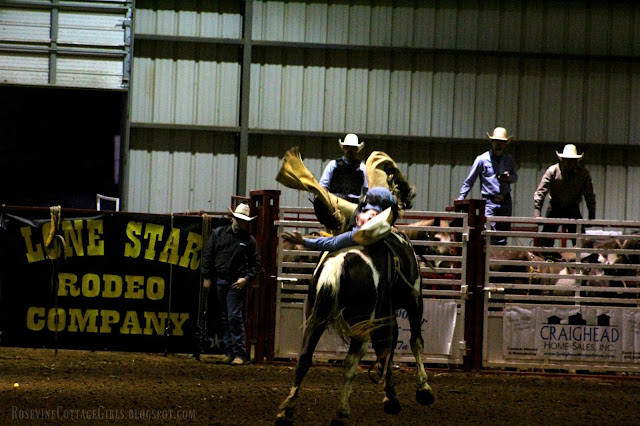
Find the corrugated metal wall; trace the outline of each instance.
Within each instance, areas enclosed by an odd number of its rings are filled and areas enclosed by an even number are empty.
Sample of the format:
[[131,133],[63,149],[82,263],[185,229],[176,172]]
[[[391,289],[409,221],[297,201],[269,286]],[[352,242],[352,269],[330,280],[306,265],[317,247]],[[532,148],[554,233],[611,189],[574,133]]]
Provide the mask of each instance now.
[[132,0],[116,0],[60,2],[15,0],[4,4],[0,3],[0,82],[9,84],[104,89],[124,89],[128,84],[129,39],[128,34]]
[[[360,156],[364,160],[372,150],[380,150],[391,153],[408,178],[417,187],[415,210],[442,211],[453,203],[475,157],[490,147],[489,141],[475,144],[458,144],[445,141],[441,143],[426,143],[397,140],[369,140],[365,140],[365,147]],[[582,144],[578,146],[579,151],[586,153],[582,161],[592,174],[597,201],[597,217],[615,220],[640,220],[640,152],[634,147],[614,147]],[[283,152],[294,146],[300,146],[305,164],[318,178],[329,160],[338,157],[340,152],[337,139],[297,137],[263,136],[254,138],[250,152],[250,168],[251,172],[249,188],[282,189],[281,204],[289,206],[310,206],[308,194],[286,188],[274,181]],[[546,168],[558,161],[555,151],[563,149],[560,145],[515,140],[507,150],[515,157],[520,181],[512,186],[514,193],[514,216],[533,216],[533,194]],[[480,198],[479,183],[477,182],[469,197]]]
[[185,130],[157,130],[133,129],[131,133],[130,160],[131,164],[129,180],[131,184],[129,193],[127,210],[156,213],[196,211],[218,211],[229,203],[228,198],[224,204],[218,204],[220,194],[233,194],[236,162],[234,151],[234,135],[210,132],[196,132]]
[[[467,0],[449,1],[254,1],[251,39],[242,37],[242,10],[236,1],[156,1],[136,1],[135,26],[136,43],[132,90],[132,128],[128,209],[146,211],[222,210],[238,185],[217,186],[210,197],[169,197],[184,184],[173,166],[192,167],[195,163],[179,160],[171,146],[176,129],[189,141],[212,136],[227,143],[225,152],[210,143],[200,154],[213,171],[226,162],[227,181],[233,181],[238,161],[247,161],[247,189],[283,189],[283,205],[308,205],[307,196],[278,186],[274,180],[283,153],[294,144],[300,146],[307,165],[318,177],[328,161],[340,154],[336,139],[348,132],[358,132],[367,143],[364,154],[380,148],[392,155],[419,189],[415,208],[440,211],[455,198],[474,158],[489,147],[485,134],[500,124],[517,136],[510,149],[519,167],[520,180],[515,186],[515,215],[532,215],[532,195],[545,168],[556,161],[555,152],[568,142],[577,144],[595,180],[599,218],[640,220],[638,153],[640,149],[640,36],[640,6],[630,2],[501,1],[485,2]],[[252,50],[249,94],[240,93],[243,43],[250,43]],[[241,114],[248,114],[249,157],[239,160],[236,155]],[[163,177],[153,181],[154,190],[165,197],[160,204],[140,195],[139,187],[151,188],[147,175]],[[249,97],[249,111],[240,111],[242,95]],[[169,157],[155,162],[157,149]],[[188,167],[184,175],[200,176]]]

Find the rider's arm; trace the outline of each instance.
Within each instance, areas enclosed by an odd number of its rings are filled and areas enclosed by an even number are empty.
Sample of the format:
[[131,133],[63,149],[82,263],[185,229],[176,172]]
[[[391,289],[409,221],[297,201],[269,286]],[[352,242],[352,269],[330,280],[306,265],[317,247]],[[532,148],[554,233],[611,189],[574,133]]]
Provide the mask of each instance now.
[[304,238],[304,246],[307,248],[311,248],[326,251],[335,251],[347,247],[355,245],[353,238],[356,231],[354,228],[354,230],[340,234],[336,236],[328,237],[308,238]]

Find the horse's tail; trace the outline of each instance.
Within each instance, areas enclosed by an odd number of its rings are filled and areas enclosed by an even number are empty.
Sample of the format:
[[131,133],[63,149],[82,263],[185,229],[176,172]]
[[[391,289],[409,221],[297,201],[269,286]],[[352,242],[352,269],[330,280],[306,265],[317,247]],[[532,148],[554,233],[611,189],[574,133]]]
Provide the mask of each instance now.
[[318,327],[331,325],[342,339],[346,341],[350,334],[349,330],[349,326],[344,319],[338,304],[338,297],[340,289],[340,281],[343,271],[346,253],[340,253],[325,260],[316,284],[316,293],[315,300],[308,317],[306,321],[306,332],[314,330]]

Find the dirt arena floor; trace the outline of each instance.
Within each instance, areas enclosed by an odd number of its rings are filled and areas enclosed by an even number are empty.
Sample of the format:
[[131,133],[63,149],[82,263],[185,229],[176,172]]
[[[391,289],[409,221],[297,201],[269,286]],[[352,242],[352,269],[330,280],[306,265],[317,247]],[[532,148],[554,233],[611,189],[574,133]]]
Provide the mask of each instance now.
[[[0,424],[92,424],[121,423],[240,425],[273,424],[279,404],[288,393],[294,367],[289,364],[229,366],[215,363],[216,356],[203,356],[203,362],[181,355],[72,351],[33,349],[0,348]],[[395,417],[382,412],[382,388],[367,377],[366,368],[357,376],[351,401],[353,425],[464,425],[468,424],[577,425],[625,425],[640,424],[640,377],[566,376],[558,377],[485,373],[470,373],[429,370],[429,378],[436,395],[436,403],[424,408],[414,401],[415,372],[408,365],[395,370],[403,410]],[[302,425],[328,425],[337,407],[342,370],[339,366],[323,364],[313,367],[304,382],[296,414],[296,423]]]

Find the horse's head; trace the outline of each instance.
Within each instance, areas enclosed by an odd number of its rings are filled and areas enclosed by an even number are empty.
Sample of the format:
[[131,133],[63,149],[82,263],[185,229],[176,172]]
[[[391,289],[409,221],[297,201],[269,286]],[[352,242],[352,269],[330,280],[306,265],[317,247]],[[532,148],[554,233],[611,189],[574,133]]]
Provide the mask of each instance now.
[[[436,218],[422,220],[408,224],[404,229],[404,233],[413,243],[415,251],[418,255],[441,256],[454,256],[455,254],[451,243],[455,241],[455,232],[448,232],[447,228],[451,228],[451,221],[442,219],[438,217]],[[450,268],[454,266],[452,261],[447,259],[437,258],[430,261],[434,267],[441,268]],[[440,229],[434,230],[411,229],[423,227],[437,227]]]

